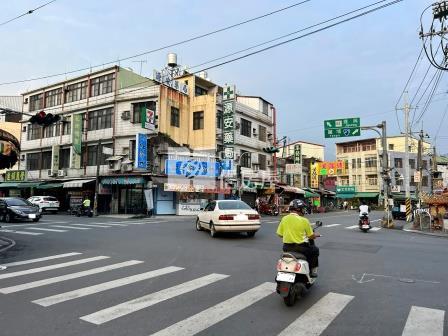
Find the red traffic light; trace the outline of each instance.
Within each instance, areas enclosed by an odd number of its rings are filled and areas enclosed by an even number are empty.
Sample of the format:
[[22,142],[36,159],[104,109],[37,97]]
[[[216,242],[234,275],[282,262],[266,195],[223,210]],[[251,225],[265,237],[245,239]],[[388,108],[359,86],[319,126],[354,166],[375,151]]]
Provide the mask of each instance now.
[[47,114],[43,111],[41,111],[32,116],[29,121],[33,124],[43,125],[44,126],[48,126],[61,120],[60,116],[58,115],[54,115],[50,113]]
[[42,111],[37,114],[38,118],[40,118],[42,120],[45,118],[46,114],[44,111]]

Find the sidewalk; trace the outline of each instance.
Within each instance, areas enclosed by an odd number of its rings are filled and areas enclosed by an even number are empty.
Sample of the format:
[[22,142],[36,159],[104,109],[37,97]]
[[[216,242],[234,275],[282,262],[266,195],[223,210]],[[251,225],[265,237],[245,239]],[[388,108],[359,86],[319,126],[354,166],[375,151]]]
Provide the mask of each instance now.
[[444,238],[448,238],[448,232],[438,231],[433,232],[416,230],[413,228],[413,223],[406,223],[403,227],[403,231],[420,234],[424,235],[440,237]]

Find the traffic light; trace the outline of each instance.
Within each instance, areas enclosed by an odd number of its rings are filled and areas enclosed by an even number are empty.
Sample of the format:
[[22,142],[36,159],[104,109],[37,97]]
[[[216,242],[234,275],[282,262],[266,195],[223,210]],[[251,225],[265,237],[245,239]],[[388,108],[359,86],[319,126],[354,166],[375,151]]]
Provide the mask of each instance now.
[[267,147],[263,148],[263,151],[267,153],[278,153],[279,151],[279,149],[275,147],[271,146],[272,147]]
[[58,115],[54,115],[50,113],[47,114],[43,111],[36,113],[35,115],[30,118],[29,122],[33,124],[36,124],[44,126],[48,126],[57,122],[61,120],[61,117]]

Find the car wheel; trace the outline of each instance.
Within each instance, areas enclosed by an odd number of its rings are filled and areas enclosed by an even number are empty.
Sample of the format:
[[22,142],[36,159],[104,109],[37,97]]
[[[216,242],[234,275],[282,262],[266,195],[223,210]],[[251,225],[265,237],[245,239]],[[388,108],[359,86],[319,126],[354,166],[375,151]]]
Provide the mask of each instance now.
[[12,216],[8,213],[7,213],[4,218],[5,220],[5,222],[10,223],[12,222]]
[[36,218],[31,221],[35,222],[38,222],[40,219],[41,218]]
[[215,228],[212,222],[210,225],[210,236],[213,238],[215,238],[217,233],[216,232]]
[[199,218],[196,220],[196,230],[198,231],[202,231],[202,229]]
[[250,231],[245,233],[248,235],[246,236],[250,238],[255,236],[256,232],[257,231]]

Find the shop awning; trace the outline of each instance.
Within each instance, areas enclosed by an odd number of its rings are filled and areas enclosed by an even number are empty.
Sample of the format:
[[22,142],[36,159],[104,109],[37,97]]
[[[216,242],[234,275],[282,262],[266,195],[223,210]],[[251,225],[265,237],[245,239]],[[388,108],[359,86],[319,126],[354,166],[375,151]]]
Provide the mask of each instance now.
[[343,199],[351,199],[355,198],[355,194],[346,193],[342,193],[340,194],[336,194],[336,198]]
[[63,187],[63,183],[50,183],[46,184],[42,184],[37,187],[37,189],[48,189],[61,188]]
[[122,159],[124,157],[122,156],[112,156],[107,158],[106,157],[106,161],[118,161]]
[[305,191],[302,189],[296,187],[283,185],[279,185],[279,187],[283,189],[284,192],[296,193],[297,194],[305,195]]
[[19,183],[17,182],[4,182],[0,184],[0,188],[17,188]]
[[[403,194],[392,194],[392,198],[397,201],[404,201],[406,200],[406,196]],[[414,195],[412,195],[411,194],[410,199],[416,201],[417,199],[418,198]]]
[[377,198],[379,195],[379,193],[373,192],[357,192],[355,195],[356,198]]
[[35,188],[39,186],[43,182],[5,182],[0,184],[0,188]]
[[101,179],[101,184],[106,185],[127,185],[144,184],[146,180],[142,177],[138,176],[118,176],[116,177],[105,177]]
[[320,197],[320,195],[316,193],[305,190],[305,197],[307,198]]
[[66,182],[63,183],[63,188],[81,188],[84,184],[89,183],[95,181],[95,179],[86,179],[82,180],[74,180]]

